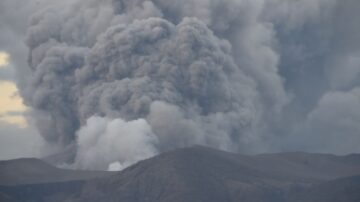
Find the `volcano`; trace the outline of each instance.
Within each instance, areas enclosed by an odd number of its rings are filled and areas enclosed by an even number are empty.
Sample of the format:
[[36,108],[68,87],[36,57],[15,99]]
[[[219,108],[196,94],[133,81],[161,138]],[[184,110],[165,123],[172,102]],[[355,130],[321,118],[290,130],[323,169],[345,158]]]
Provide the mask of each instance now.
[[0,196],[2,201],[53,201],[90,202],[107,201],[138,202],[142,201],[153,202],[197,202],[201,201],[214,202],[297,202],[303,201],[330,202],[334,201],[355,202],[360,201],[360,155],[356,154],[341,156],[297,152],[253,155],[246,155],[230,153],[200,146],[174,150],[140,162],[120,172],[73,171],[56,168],[38,159],[23,159],[0,162]]

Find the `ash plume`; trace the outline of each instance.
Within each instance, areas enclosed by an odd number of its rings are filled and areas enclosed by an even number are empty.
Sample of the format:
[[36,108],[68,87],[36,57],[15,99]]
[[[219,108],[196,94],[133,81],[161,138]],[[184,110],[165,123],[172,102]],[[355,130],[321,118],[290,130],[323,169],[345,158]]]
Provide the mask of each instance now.
[[[340,63],[347,63],[348,56],[336,51],[329,54],[328,49],[341,41],[336,32],[327,20],[339,12],[339,25],[348,13],[342,11],[357,3],[350,0],[341,8],[336,1],[318,1],[257,0],[175,0],[171,1],[163,0],[67,0],[62,2],[44,1],[41,7],[31,18],[26,41],[30,50],[28,62],[32,73],[21,91],[27,105],[33,108],[32,116],[36,119],[39,131],[47,142],[65,148],[71,145],[76,145],[77,154],[74,160],[77,167],[92,169],[112,169],[128,165],[161,152],[176,148],[199,144],[236,152],[253,152],[286,149],[284,145],[298,146],[293,137],[305,131],[310,131],[314,124],[311,117],[318,113],[317,103],[333,97],[323,95],[340,89],[329,85],[327,79],[337,81],[332,76],[338,67],[332,67],[330,72],[314,70],[313,65],[324,69],[331,59],[329,55],[337,55]],[[352,54],[352,61],[349,71],[356,71],[358,61],[353,54],[360,47],[355,45],[348,52]],[[358,77],[352,76],[352,84],[340,84],[349,90],[356,86]],[[322,40],[317,40],[318,29],[327,32]],[[312,82],[319,84],[308,92],[304,91]],[[305,66],[302,73],[298,74],[301,65]],[[304,39],[298,33],[308,33]],[[97,162],[103,155],[108,157]]]

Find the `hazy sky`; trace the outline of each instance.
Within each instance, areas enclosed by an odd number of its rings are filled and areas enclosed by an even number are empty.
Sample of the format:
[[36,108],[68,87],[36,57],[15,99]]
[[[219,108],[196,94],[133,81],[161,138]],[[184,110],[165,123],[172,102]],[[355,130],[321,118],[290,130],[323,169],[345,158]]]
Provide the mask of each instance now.
[[359,0],[353,0],[136,0],[132,1],[120,0],[34,0],[25,2],[20,0],[0,0],[0,159],[49,154],[48,147],[57,148],[59,153],[70,147],[77,148],[76,167],[105,169],[112,164],[126,165],[170,149],[198,144],[231,151],[248,153],[289,151],[293,150],[342,154],[360,152],[360,42]]
[[[26,127],[27,125],[25,118],[22,115],[23,112],[27,110],[21,98],[18,93],[18,90],[15,83],[12,81],[1,81],[0,84],[0,120],[1,120],[5,122],[14,124],[18,125],[22,127]],[[10,58],[10,56],[5,52],[0,52],[0,68],[4,69],[9,68]]]
[[[30,7],[28,1],[15,1],[1,0],[0,3],[0,85],[0,159],[9,159],[23,157],[39,156],[43,141],[36,129],[27,120],[28,109],[24,104],[17,87],[16,83],[20,84],[22,79],[20,75],[16,76],[16,72],[21,68],[26,69],[27,67],[26,63],[28,51],[24,43],[24,39],[26,32],[27,19],[30,14]],[[18,12],[14,12],[16,7]]]
[[[19,95],[18,90],[14,81],[8,80],[2,80],[0,83],[0,140],[1,138],[0,147],[0,159],[9,159],[30,156],[38,156],[42,141],[40,137],[36,132],[34,134],[35,129],[29,126],[23,114],[27,112],[27,107],[23,103],[22,99]],[[5,52],[0,52],[0,71],[9,71],[11,60],[9,55]]]

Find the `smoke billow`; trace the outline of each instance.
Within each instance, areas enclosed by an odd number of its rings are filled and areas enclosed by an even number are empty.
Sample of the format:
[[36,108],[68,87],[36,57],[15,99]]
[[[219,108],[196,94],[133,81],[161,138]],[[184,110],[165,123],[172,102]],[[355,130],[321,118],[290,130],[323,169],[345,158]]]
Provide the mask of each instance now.
[[[104,170],[108,168],[110,170],[116,170],[130,165],[140,160],[151,157],[157,153],[156,144],[158,143],[157,138],[152,132],[150,127],[144,119],[135,120],[127,122],[120,119],[109,120],[109,119],[98,117],[92,117],[87,120],[87,124],[78,131],[78,152],[76,162],[76,167],[83,168],[90,168],[100,170]],[[110,162],[119,162],[114,164],[107,166]],[[120,167],[116,168],[116,164],[120,164]]]
[[[40,129],[46,140],[66,146],[75,142],[79,145],[75,163],[80,167],[100,169],[112,162],[118,161],[122,164],[129,164],[150,156],[159,151],[196,144],[202,144],[229,150],[245,150],[252,141],[253,126],[257,124],[260,103],[255,80],[240,68],[233,59],[230,42],[216,36],[203,21],[196,18],[185,17],[176,24],[164,18],[161,10],[149,1],[134,3],[117,1],[111,18],[107,15],[101,13],[104,2],[72,5],[69,12],[59,14],[50,9],[34,17],[29,31],[28,44],[31,49],[30,65],[34,72],[26,97],[29,104],[39,111],[34,114],[41,123]],[[89,16],[70,10],[79,5],[84,13],[90,12]],[[96,26],[97,21],[108,24],[108,28]],[[149,141],[147,135],[152,133],[157,141]],[[96,116],[105,117],[110,123],[104,123]],[[96,38],[90,33],[101,31]],[[141,120],[140,127],[132,120]],[[139,128],[137,132],[131,131],[132,127]],[[126,125],[118,119],[129,121]],[[109,12],[109,8],[103,8],[104,12]],[[100,161],[101,156],[108,156]],[[130,138],[135,138],[133,143]]]
[[[325,67],[331,60],[330,55],[338,55],[338,63],[351,63],[348,71],[357,72],[359,61],[353,52],[360,46],[351,47],[352,60],[348,62],[348,54],[334,51],[330,54],[328,50],[335,44],[336,32],[327,20],[339,11],[339,25],[348,13],[334,1],[318,1],[254,0],[172,0],[100,0],[68,0],[60,2],[44,2],[40,10],[32,16],[26,42],[30,50],[29,65],[32,73],[22,91],[26,104],[33,108],[33,117],[37,120],[39,130],[44,138],[50,143],[64,148],[75,144],[77,152],[74,165],[81,168],[94,169],[120,169],[140,160],[171,149],[199,144],[232,151],[251,152],[263,151],[284,147],[276,144],[286,141],[285,134],[292,135],[312,130],[327,109],[338,103],[326,100],[336,99],[338,94],[321,96],[326,92],[334,90],[327,81],[338,67],[332,67],[330,73],[314,70],[313,66]],[[323,82],[309,92],[303,91],[319,77]],[[358,77],[348,73],[353,83],[341,85],[351,89]],[[357,4],[349,0],[348,5]],[[298,82],[303,76],[306,81]],[[319,35],[326,38],[318,40]]]

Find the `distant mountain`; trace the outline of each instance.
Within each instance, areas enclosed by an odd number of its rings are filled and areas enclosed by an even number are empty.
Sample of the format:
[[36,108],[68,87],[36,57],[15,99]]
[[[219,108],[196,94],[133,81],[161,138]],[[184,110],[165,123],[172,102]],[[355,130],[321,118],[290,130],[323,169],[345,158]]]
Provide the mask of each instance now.
[[59,182],[79,180],[89,179],[99,177],[103,177],[112,173],[107,172],[91,171],[80,171],[61,169],[55,167],[48,164],[41,160],[33,158],[24,158],[22,159],[11,160],[5,161],[0,161],[0,185],[11,186],[29,184],[34,184],[54,182]]
[[[50,172],[43,177],[51,180],[40,182],[36,180],[29,184],[19,184],[20,180],[16,186],[0,186],[0,200],[2,195],[10,201],[37,201],[102,202],[200,202],[298,202],[330,202],[335,200],[343,202],[359,202],[360,178],[354,175],[360,175],[360,155],[338,156],[322,154],[294,153],[265,154],[261,155],[240,155],[216,150],[204,147],[197,146],[172,151],[141,162],[122,171],[111,175],[91,173],[80,171],[75,175],[68,175],[69,181],[60,182],[59,178],[52,177],[57,172]],[[24,172],[30,177],[32,172],[36,175],[35,171],[25,172],[27,169],[14,169],[14,173],[20,176],[24,176]],[[52,168],[61,173],[63,170]],[[0,162],[0,172],[3,166]],[[7,184],[11,183],[8,178]]]
[[114,174],[113,172],[85,171],[79,171],[63,169],[60,169],[50,165],[41,160],[33,158],[24,158],[22,159],[4,161],[0,161],[0,202],[13,202],[32,201],[30,202],[65,201],[75,193],[80,191],[86,180],[97,178],[100,178]]

